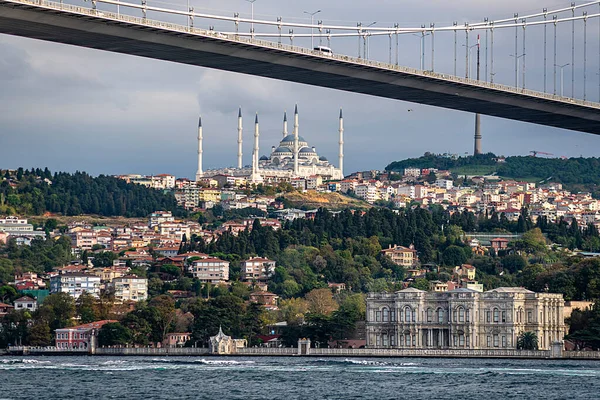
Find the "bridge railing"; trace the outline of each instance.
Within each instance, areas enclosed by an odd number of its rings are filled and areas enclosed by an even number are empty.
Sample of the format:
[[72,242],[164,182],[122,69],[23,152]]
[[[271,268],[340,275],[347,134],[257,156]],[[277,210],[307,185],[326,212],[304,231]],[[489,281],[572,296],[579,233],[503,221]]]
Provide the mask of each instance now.
[[[292,53],[312,56],[326,60],[332,60],[419,76],[424,78],[450,82],[509,93],[527,96],[570,104],[600,109],[600,103],[571,98],[495,83],[488,82],[402,66],[345,55],[325,55],[312,49],[237,35],[225,34],[215,31],[196,28],[145,18],[136,17],[125,14],[84,7],[44,0],[1,0],[10,3],[33,5],[43,8],[56,10],[137,25],[153,27],[160,29],[184,33],[227,41],[237,42],[270,49],[284,50]],[[120,3],[120,7],[133,7],[138,8],[139,6],[126,3]]]

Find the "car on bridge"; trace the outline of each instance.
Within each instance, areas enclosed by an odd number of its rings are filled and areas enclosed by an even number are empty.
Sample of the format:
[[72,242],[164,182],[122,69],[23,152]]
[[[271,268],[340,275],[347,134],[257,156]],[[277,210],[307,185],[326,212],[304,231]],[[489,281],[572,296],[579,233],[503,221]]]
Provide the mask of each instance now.
[[332,56],[333,54],[332,49],[328,47],[324,46],[317,46],[313,48],[315,52],[318,52],[324,55]]

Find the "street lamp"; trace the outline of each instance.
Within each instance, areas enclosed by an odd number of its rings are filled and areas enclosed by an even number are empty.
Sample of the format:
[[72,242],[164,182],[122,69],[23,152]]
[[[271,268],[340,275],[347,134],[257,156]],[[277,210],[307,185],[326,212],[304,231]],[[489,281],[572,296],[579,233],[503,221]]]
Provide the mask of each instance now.
[[423,31],[421,34],[413,34],[413,36],[418,37],[420,40],[420,69],[424,71],[424,50],[425,52],[424,45],[425,37],[430,35],[429,33],[425,34]]
[[[466,75],[467,80],[468,79],[472,76],[471,71],[471,54],[470,54],[472,49],[478,46],[478,44],[475,44],[468,47],[467,63],[468,65],[469,66],[467,71],[465,71]],[[464,45],[463,43],[462,47],[466,47],[465,43]]]
[[516,56],[511,54],[510,57],[516,57],[516,61],[515,80],[515,86],[518,90],[519,86],[518,72],[519,68],[519,59],[525,56],[525,53],[522,54],[518,56]]
[[564,79],[563,81],[564,76],[563,71],[564,73],[564,68],[570,65],[570,63],[566,63],[568,64],[560,65],[555,64],[555,68],[556,67],[560,68],[561,86],[561,90],[560,93],[561,97],[563,97],[564,89]]
[[[365,53],[364,58],[368,60],[369,58],[370,49],[369,46],[370,32],[367,31],[365,34],[364,38],[365,42],[365,47],[364,51]],[[375,25],[378,22],[372,22],[372,23],[366,26],[366,28],[368,28]]]
[[321,10],[317,10],[317,11],[311,13],[311,12],[304,11],[303,13],[310,15],[311,19],[311,50],[314,49],[314,40],[313,31],[314,33],[313,26],[313,20],[315,15],[321,12]]
[[254,38],[254,3],[258,0],[245,0],[251,3],[251,20],[252,18],[251,27],[251,37]]

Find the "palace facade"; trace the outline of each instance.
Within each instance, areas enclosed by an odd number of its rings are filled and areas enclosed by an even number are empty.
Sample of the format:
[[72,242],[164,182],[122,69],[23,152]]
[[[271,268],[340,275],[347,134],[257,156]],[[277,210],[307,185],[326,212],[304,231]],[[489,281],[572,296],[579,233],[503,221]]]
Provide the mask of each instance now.
[[538,339],[539,350],[551,349],[552,342],[562,340],[565,334],[564,311],[564,302],[562,294],[537,293],[521,288],[502,287],[482,293],[469,289],[460,288],[446,292],[428,292],[411,288],[392,293],[370,293],[367,298],[367,348],[496,349],[515,349],[517,345],[517,337],[523,332],[536,332]]

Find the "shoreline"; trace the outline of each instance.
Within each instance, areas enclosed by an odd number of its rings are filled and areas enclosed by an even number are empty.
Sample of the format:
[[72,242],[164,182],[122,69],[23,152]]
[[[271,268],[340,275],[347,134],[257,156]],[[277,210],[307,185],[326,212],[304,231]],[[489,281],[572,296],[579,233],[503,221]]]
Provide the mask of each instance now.
[[17,356],[69,356],[128,357],[147,357],[151,356],[170,357],[200,356],[205,357],[283,357],[360,358],[435,358],[444,359],[453,358],[476,359],[512,359],[535,360],[583,360],[600,361],[600,352],[590,351],[568,351],[554,352],[550,350],[538,350],[534,351],[522,350],[448,350],[412,349],[408,350],[396,349],[327,349],[311,348],[307,351],[294,348],[243,348],[228,354],[220,354],[210,353],[209,348],[97,348],[93,352],[83,351],[60,351],[41,348],[18,348],[11,350],[0,350],[0,355]]

